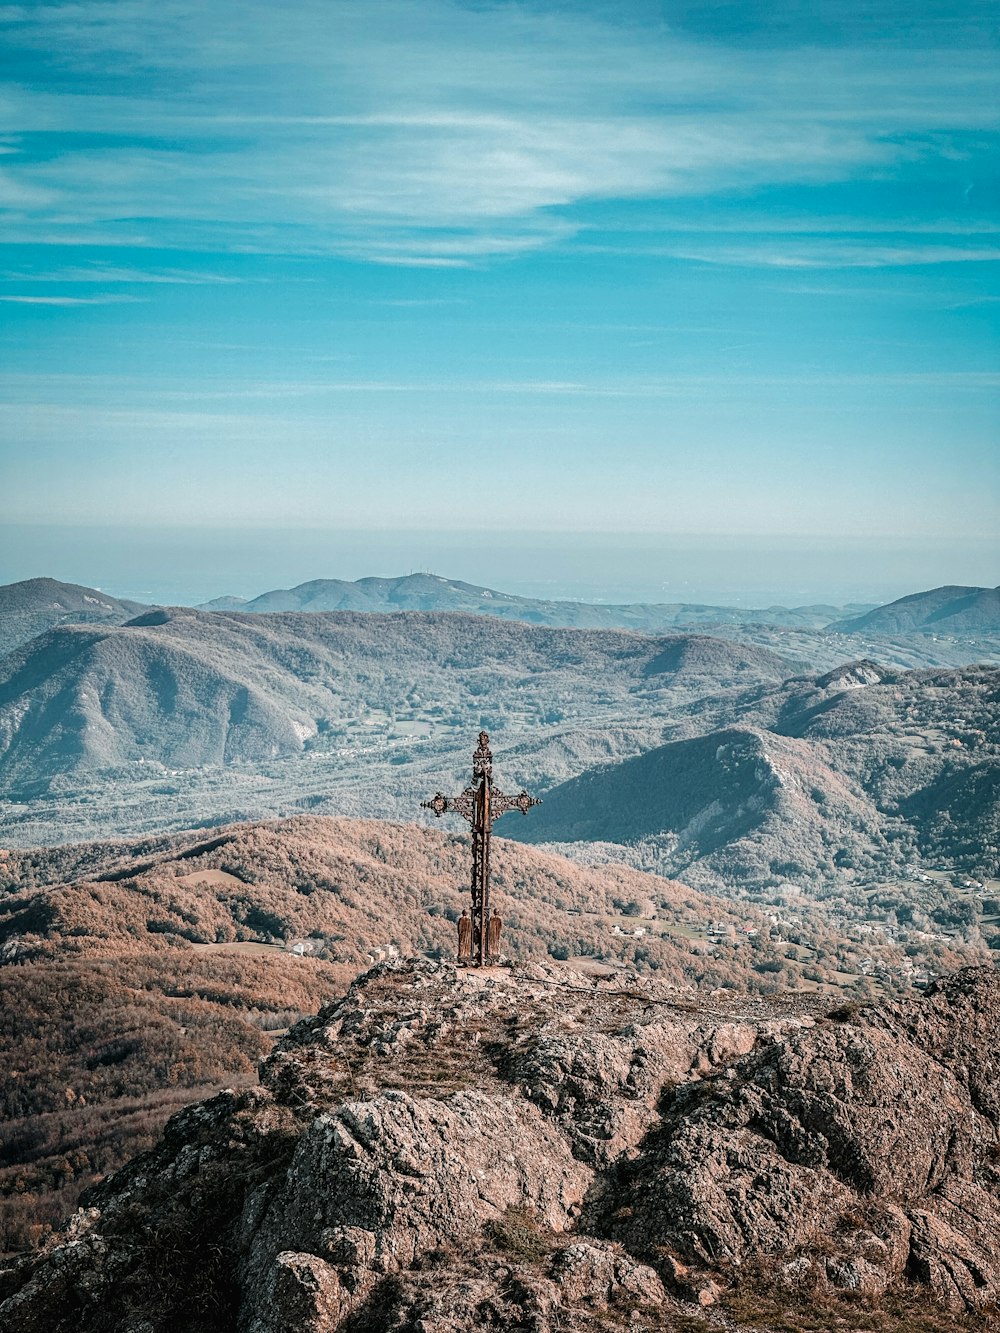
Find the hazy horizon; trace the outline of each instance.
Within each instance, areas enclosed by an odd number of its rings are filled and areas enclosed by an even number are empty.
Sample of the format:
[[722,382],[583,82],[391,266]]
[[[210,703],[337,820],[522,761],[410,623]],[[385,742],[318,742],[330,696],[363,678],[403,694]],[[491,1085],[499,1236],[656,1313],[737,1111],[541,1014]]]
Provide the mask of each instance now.
[[249,596],[319,578],[395,577],[415,572],[428,572],[525,596],[598,602],[688,602],[740,606],[878,603],[943,584],[994,586],[998,554],[994,542],[906,542],[894,539],[866,542],[830,538],[703,535],[599,534],[516,531],[469,532],[256,528],[128,528],[10,524],[0,531],[0,584],[43,575],[92,587],[132,600],[194,605],[222,595]]

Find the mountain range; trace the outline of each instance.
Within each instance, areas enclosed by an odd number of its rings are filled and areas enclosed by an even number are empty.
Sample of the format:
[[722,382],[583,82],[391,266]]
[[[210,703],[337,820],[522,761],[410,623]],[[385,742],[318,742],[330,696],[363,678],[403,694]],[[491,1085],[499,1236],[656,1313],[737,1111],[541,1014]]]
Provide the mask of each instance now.
[[[760,888],[773,879],[826,881],[842,873],[879,873],[922,857],[988,874],[996,861],[997,780],[994,671],[899,672],[876,658],[814,675],[793,657],[735,639],[674,631],[667,635],[538,626],[482,615],[419,611],[208,612],[182,608],[135,609],[81,587],[34,580],[0,590],[0,624],[13,636],[54,618],[59,621],[0,659],[0,790],[9,836],[44,819],[85,836],[110,825],[128,831],[306,809],[409,817],[417,790],[461,779],[470,735],[487,726],[507,771],[548,798],[526,836],[561,843],[600,841],[628,851],[635,861],[717,888],[733,879]],[[891,618],[887,629],[931,642],[921,624],[987,623],[996,599],[987,590],[939,588],[872,612],[853,634],[829,632],[838,648],[877,641],[878,616]],[[317,605],[320,593],[419,600],[489,591],[415,575],[414,579],[306,584],[305,604]],[[744,632],[793,636],[820,633],[747,626]],[[733,756],[732,772],[716,755]]]
[[[392,578],[366,577],[358,580],[318,579],[250,598],[220,596],[196,608],[205,611],[236,611],[248,613],[359,611],[365,612],[452,611],[557,627],[632,629],[649,634],[704,627],[724,629],[760,627],[894,636],[918,633],[945,635],[992,635],[1000,631],[1000,589],[948,586],[909,595],[882,607],[869,604],[780,606],[753,609],[692,603],[591,604],[577,601],[529,598],[428,573],[418,573]],[[137,602],[113,598],[99,590],[46,578],[36,578],[0,587],[0,656],[50,627],[61,623],[122,622],[147,608]]]
[[[790,608],[776,606],[757,610],[686,603],[610,605],[528,598],[427,573],[416,573],[396,578],[367,577],[354,581],[331,579],[311,580],[290,589],[273,590],[251,599],[220,597],[199,607],[203,610],[230,610],[258,613],[297,611],[324,612],[343,610],[387,612],[406,610],[435,611],[446,610],[518,620],[533,624],[587,628],[626,628],[651,633],[710,624],[760,624],[791,627],[822,628],[846,609],[825,605]],[[855,613],[871,609],[858,606]]]
[[[554,628],[441,612],[232,613],[150,609],[122,624],[60,625],[29,641],[0,662],[0,791],[7,796],[8,824],[61,795],[82,813],[127,830],[173,826],[305,809],[408,817],[424,794],[464,777],[470,736],[487,726],[506,772],[547,798],[536,819],[514,836],[562,844],[599,842],[630,849],[621,855],[719,891],[736,882],[758,893],[774,882],[830,883],[839,877],[894,874],[921,857],[983,876],[998,873],[998,668],[900,671],[862,660],[816,676],[768,649],[702,635]],[[141,824],[128,811],[129,792],[146,805]]]
[[481,725],[528,728],[573,718],[604,721],[617,710],[662,712],[667,693],[674,702],[785,679],[791,663],[766,649],[688,635],[666,640],[618,631],[551,629],[443,613],[358,614],[353,612],[261,615],[156,608],[118,626],[60,626],[20,647],[0,663],[0,787],[12,792],[30,791],[51,780],[148,763],[164,767],[191,768],[237,761],[255,762],[337,747],[348,733],[366,732],[392,714],[416,736],[447,735]]
[[366,577],[355,581],[318,578],[288,589],[273,590],[250,599],[227,596],[203,604],[199,609],[241,611],[254,614],[293,611],[324,612],[342,610],[389,612],[403,610],[441,611],[450,610],[546,625],[591,628],[626,628],[646,632],[660,632],[704,626],[764,626],[892,636],[917,632],[950,635],[995,634],[1000,628],[1000,588],[947,586],[912,594],[886,605],[838,607],[824,604],[791,607],[775,606],[754,609],[687,603],[590,604],[576,601],[532,599],[423,572],[395,578]]
[[730,724],[585,773],[551,789],[531,825],[513,827],[511,836],[530,842],[653,843],[660,866],[697,884],[765,884],[780,879],[810,883],[868,875],[915,860],[952,864],[987,878],[1000,872],[1000,668],[975,667],[945,672],[895,672],[861,661],[817,678],[794,678],[732,708],[717,710]]

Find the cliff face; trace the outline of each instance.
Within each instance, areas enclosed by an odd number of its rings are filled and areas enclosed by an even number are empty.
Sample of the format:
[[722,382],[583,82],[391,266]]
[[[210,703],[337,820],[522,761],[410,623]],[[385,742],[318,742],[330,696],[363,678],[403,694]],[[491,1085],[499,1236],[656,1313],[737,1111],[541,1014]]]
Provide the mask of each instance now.
[[766,1327],[769,1307],[792,1329],[795,1310],[881,1308],[884,1328],[913,1328],[912,1311],[934,1319],[921,1328],[987,1327],[1000,1292],[1000,1094],[995,1037],[1000,979],[992,969],[965,970],[913,1002],[829,1013],[816,997],[755,998],[585,977],[544,967],[459,973],[447,965],[418,962],[375,968],[343,998],[293,1029],[264,1064],[259,1087],[190,1107],[170,1120],[160,1145],[96,1187],[62,1235],[0,1276],[0,1326],[8,1333],[208,1333],[372,1333],[376,1330],[452,1333],[474,1328],[572,1332],[700,1327],[723,1310],[727,1328]]

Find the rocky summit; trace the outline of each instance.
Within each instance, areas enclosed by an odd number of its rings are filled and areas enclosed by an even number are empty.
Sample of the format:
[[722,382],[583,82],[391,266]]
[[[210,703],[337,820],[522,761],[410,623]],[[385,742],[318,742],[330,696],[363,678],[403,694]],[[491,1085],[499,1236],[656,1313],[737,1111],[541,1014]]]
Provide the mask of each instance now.
[[62,1233],[0,1273],[0,1327],[7,1333],[404,1333],[456,1333],[469,1329],[578,1333],[618,1330],[993,1328],[1000,1291],[1000,1086],[996,1040],[1000,977],[992,968],[965,969],[912,1000],[833,1009],[821,996],[749,997],[731,990],[707,993],[623,974],[595,978],[545,965],[472,971],[423,960],[380,965],[355,982],[345,996],[292,1028],[262,1065],[259,1086],[188,1107],[170,1119],[159,1145],[89,1191]]

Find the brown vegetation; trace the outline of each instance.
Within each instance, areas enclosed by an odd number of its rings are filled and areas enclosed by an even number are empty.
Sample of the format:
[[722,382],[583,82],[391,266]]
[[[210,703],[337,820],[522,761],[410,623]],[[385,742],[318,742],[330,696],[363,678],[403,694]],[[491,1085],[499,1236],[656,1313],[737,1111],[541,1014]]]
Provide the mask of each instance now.
[[[453,956],[456,917],[467,901],[468,840],[436,828],[305,817],[173,837],[14,854],[2,862],[8,892],[0,897],[0,971],[6,996],[0,1028],[0,1218],[6,1218],[0,1249],[27,1245],[92,1175],[108,1172],[145,1145],[176,1105],[221,1086],[248,1084],[276,1033],[311,1011],[379,957],[399,955]],[[758,993],[845,983],[857,994],[876,993],[876,983],[858,975],[856,948],[816,922],[798,927],[796,947],[776,938],[764,914],[616,864],[587,868],[499,838],[494,843],[494,893],[504,919],[504,951],[520,959],[592,959],[649,972],[678,986],[736,987]],[[446,1069],[421,1074],[431,1083],[451,1077]],[[67,871],[83,869],[86,877],[60,883]]]
[[[7,893],[0,897],[0,954],[4,995],[0,1035],[0,1250],[25,1248],[71,1207],[85,1184],[151,1144],[166,1117],[180,1105],[220,1087],[250,1084],[276,1033],[319,1005],[383,952],[451,954],[456,919],[464,903],[468,847],[464,838],[418,827],[305,818],[229,829],[208,837],[193,835],[11,855],[2,863]],[[521,957],[601,953],[633,966],[653,967],[677,982],[764,984],[749,962],[725,963],[695,952],[684,936],[612,937],[609,923],[655,896],[675,924],[696,924],[710,913],[738,925],[746,916],[677,885],[617,867],[589,870],[498,840],[494,888],[505,919],[506,948]],[[64,872],[86,868],[86,879],[60,884]],[[295,940],[311,951],[298,957],[287,950]]]

